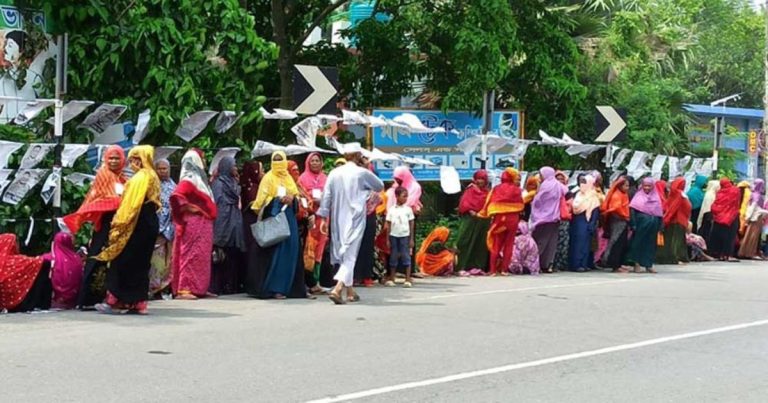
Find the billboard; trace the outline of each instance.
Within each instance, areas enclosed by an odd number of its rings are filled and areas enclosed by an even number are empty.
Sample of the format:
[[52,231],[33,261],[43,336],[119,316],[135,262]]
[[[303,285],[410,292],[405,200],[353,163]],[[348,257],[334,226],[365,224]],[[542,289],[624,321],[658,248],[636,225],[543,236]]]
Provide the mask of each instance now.
[[[479,151],[466,157],[456,145],[468,137],[481,134],[483,123],[481,117],[468,112],[444,112],[436,110],[381,109],[372,111],[373,116],[383,116],[390,119],[407,112],[416,115],[425,126],[431,128],[443,127],[447,133],[408,133],[399,128],[387,127],[372,128],[373,146],[385,152],[402,154],[406,156],[430,160],[438,166],[425,166],[421,165],[413,167],[413,173],[419,181],[437,181],[441,178],[439,165],[450,165],[456,168],[462,180],[470,179],[475,171],[481,167]],[[524,137],[520,111],[497,111],[493,113],[491,131],[509,138],[519,138]],[[489,157],[486,168],[509,165],[508,154],[512,151],[512,147],[505,147]],[[379,176],[382,180],[391,180],[393,171],[398,163],[387,161],[377,161],[375,165]]]

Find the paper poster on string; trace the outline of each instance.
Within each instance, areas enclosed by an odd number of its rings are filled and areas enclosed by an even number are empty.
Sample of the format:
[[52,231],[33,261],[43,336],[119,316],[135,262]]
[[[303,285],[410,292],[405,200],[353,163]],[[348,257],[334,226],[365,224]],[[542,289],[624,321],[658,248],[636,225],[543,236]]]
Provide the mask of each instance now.
[[177,151],[181,150],[183,148],[179,146],[162,146],[155,148],[154,154],[154,160],[157,161],[163,159],[168,159],[173,154]]
[[[85,111],[89,107],[95,103],[92,101],[70,101],[62,107],[62,119],[63,123],[66,123],[73,119]],[[46,120],[47,123],[53,125],[54,123],[54,118],[52,117]]]
[[17,151],[23,147],[24,143],[19,143],[0,140],[0,169],[6,168],[8,164],[10,156]]
[[25,169],[30,169],[36,167],[39,163],[43,161],[48,154],[55,146],[55,144],[35,143],[29,145],[22,159],[20,164],[20,168]]
[[35,101],[31,102],[28,102],[25,106],[14,119],[13,122],[17,125],[24,125],[39,115],[42,111],[51,106],[54,105],[54,101]]
[[618,169],[624,162],[629,154],[633,151],[629,149],[620,149],[613,160],[611,165],[614,170]]
[[13,170],[7,169],[0,169],[0,194],[1,196],[4,190],[11,181],[9,179],[10,176],[13,172]]
[[654,160],[651,169],[651,173],[655,180],[659,180],[661,179],[663,168],[667,158],[667,156],[663,155],[657,155]]
[[454,167],[450,166],[440,166],[440,181],[441,187],[444,193],[449,194],[456,194],[461,192],[461,187],[460,178],[458,173]]
[[222,134],[226,132],[235,125],[235,124],[243,115],[243,113],[237,113],[233,111],[223,111],[219,113],[219,114],[214,126],[217,133]]
[[90,147],[88,144],[65,144],[64,149],[63,147],[61,158],[62,166],[69,168],[73,167],[75,161],[88,151]]
[[150,109],[147,109],[138,115],[137,123],[135,128],[135,132],[132,139],[133,144],[137,145],[145,138],[148,133],[150,119],[151,117],[151,113]]
[[218,166],[221,160],[226,157],[231,157],[233,158],[239,153],[240,149],[239,147],[229,147],[223,148],[218,150],[214,156],[209,167],[209,175],[213,175],[218,168]]
[[212,118],[213,119],[219,113],[217,112],[208,110],[195,112],[194,114],[183,120],[182,124],[177,130],[175,134],[187,142],[191,141],[204,130]]
[[93,112],[88,115],[78,127],[79,128],[85,128],[95,135],[103,133],[106,129],[114,124],[124,113],[127,109],[126,105],[106,104],[106,103],[98,106]]
[[46,179],[42,187],[40,195],[45,205],[49,204],[54,195],[61,176],[61,168],[54,168],[51,173]]
[[77,186],[82,187],[88,184],[93,182],[95,179],[95,175],[91,175],[82,173],[75,172],[65,176],[64,179]]
[[2,199],[3,202],[14,205],[18,204],[29,192],[33,188],[37,185],[48,170],[44,169],[19,169],[16,173],[14,179],[4,192]]

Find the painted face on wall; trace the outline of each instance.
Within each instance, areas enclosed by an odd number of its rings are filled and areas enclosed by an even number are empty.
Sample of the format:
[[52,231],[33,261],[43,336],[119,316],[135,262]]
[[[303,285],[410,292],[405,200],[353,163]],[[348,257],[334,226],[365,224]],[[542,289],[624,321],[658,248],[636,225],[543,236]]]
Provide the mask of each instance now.
[[10,38],[5,38],[4,56],[4,60],[15,67],[18,67],[21,57],[21,48],[19,44],[14,40]]

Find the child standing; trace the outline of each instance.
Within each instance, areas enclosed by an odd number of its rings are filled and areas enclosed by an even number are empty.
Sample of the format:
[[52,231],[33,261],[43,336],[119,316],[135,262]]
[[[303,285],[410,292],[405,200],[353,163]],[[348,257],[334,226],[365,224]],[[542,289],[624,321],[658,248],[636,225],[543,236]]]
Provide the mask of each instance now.
[[398,264],[402,264],[405,268],[406,274],[405,288],[412,288],[412,282],[411,253],[414,248],[414,221],[415,217],[411,207],[406,205],[408,198],[408,190],[404,187],[399,187],[395,189],[396,205],[388,209],[386,217],[385,229],[389,234],[389,247],[390,251],[388,279],[384,285],[391,287],[395,285],[394,279]]

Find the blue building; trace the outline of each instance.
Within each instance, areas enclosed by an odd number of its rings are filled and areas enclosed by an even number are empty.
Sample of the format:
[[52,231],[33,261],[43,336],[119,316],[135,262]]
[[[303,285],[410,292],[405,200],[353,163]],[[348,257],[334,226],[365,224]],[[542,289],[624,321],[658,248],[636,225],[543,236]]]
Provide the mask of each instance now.
[[[717,106],[686,104],[685,109],[694,116],[695,123],[687,130],[692,148],[700,150],[713,148],[713,134],[716,121],[720,124],[720,149],[729,149],[741,152],[736,162],[735,167],[741,178],[756,177],[765,177],[764,162],[755,146],[760,141],[755,135],[760,136],[764,111],[760,109],[741,108]],[[750,139],[750,132],[754,133]],[[753,171],[751,176],[749,170]]]

